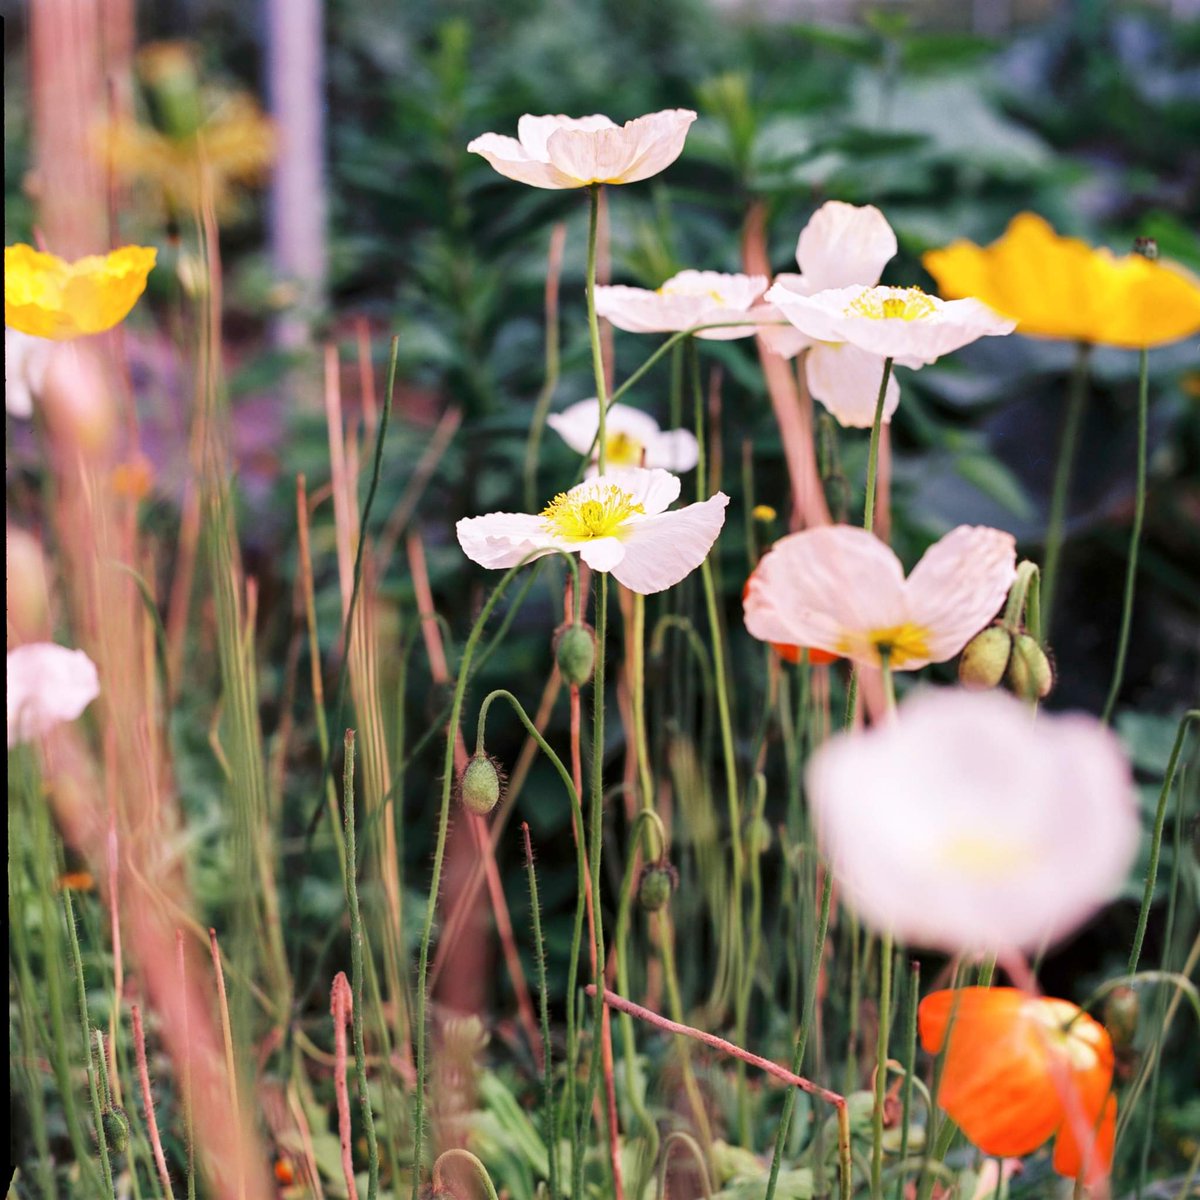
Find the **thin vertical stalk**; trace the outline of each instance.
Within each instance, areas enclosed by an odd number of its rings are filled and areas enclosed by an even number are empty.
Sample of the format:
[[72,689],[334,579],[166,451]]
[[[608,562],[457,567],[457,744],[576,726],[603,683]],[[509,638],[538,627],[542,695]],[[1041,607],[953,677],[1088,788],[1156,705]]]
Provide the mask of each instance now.
[[589,186],[589,220],[586,285],[586,296],[589,332],[598,407],[597,458],[599,474],[603,474],[606,466],[607,440],[606,434],[607,388],[595,301],[597,254],[597,239],[600,203],[600,184],[594,183]]
[[150,1081],[141,1011],[137,1004],[132,1004],[131,1013],[136,1061],[147,1127],[155,1163],[165,1196],[170,1200],[174,1200],[174,1194],[159,1132]]
[[192,1090],[192,1052],[187,1001],[187,988],[183,931],[176,929],[176,950],[183,1024],[182,1034],[184,1047],[182,1078],[182,1102],[186,1144],[187,1200],[196,1200],[194,1120]]
[[358,1095],[367,1137],[369,1169],[368,1182],[368,1200],[376,1200],[379,1180],[379,1155],[366,1071],[366,1057],[363,1027],[365,938],[360,912],[357,885],[357,861],[354,789],[355,731],[347,729],[344,738],[343,799],[344,838],[346,858],[346,890],[351,926],[352,991],[353,996],[352,1015]]
[[[215,928],[209,928],[210,950],[217,986],[220,1020],[224,1050],[225,1064],[234,1124],[240,1126],[240,1104],[238,1079],[236,1070],[230,1014],[221,955]],[[237,1189],[239,1200],[245,1200],[246,1188],[243,1157],[239,1155]]]
[[878,394],[870,437],[866,481],[865,504],[863,527],[869,532],[873,530],[874,518],[876,485],[878,472],[879,450],[883,415],[886,398],[887,387],[893,366],[893,359],[889,357],[884,360],[882,377]]
[[909,986],[904,1058],[904,1077],[901,1094],[901,1134],[898,1160],[901,1165],[896,1183],[895,1200],[902,1200],[905,1181],[903,1165],[907,1161],[911,1116],[913,1081],[915,1069],[918,1026],[918,1011],[920,996],[920,962],[914,959],[910,964]]
[[534,943],[534,954],[538,977],[540,1024],[543,1048],[543,1128],[548,1152],[549,1200],[558,1200],[558,1145],[554,1095],[552,1049],[550,1030],[544,942],[541,924],[541,913],[530,833],[528,823],[522,821],[521,830],[525,852],[527,878],[530,895]]
[[1134,515],[1130,536],[1120,630],[1112,680],[1102,715],[1102,721],[1107,724],[1113,715],[1123,680],[1133,612],[1139,547],[1144,517],[1146,492],[1148,429],[1148,350],[1142,347],[1139,360],[1137,458],[1136,486]]
[[1060,558],[1064,537],[1064,527],[1072,473],[1088,391],[1088,369],[1090,346],[1080,341],[1071,377],[1062,438],[1052,487],[1051,502],[1046,533],[1045,550],[1041,584],[1042,615],[1044,636],[1050,638]]
[[873,1117],[872,1122],[871,1193],[873,1200],[881,1200],[883,1194],[881,1182],[883,1122],[887,1080],[888,1045],[891,1015],[891,987],[893,948],[893,938],[890,930],[885,930],[881,937],[880,956],[880,984],[878,1008],[878,1025]]

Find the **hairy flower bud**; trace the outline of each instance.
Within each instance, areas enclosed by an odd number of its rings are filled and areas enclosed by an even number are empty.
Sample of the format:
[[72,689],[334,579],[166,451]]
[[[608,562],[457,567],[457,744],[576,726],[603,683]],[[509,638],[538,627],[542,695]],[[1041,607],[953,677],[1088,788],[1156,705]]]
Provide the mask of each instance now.
[[1013,645],[1013,637],[1009,630],[1001,624],[993,624],[975,636],[963,649],[959,663],[959,679],[964,687],[975,690],[991,689],[999,685],[1008,667]]
[[582,686],[592,678],[595,662],[595,639],[591,628],[584,623],[571,623],[561,627],[555,636],[554,647],[557,665],[564,680],[571,686]]
[[1017,696],[1031,700],[1045,699],[1054,686],[1054,672],[1048,655],[1031,635],[1023,633],[1014,638],[1007,669],[1008,683]]
[[124,1109],[119,1106],[112,1105],[105,1109],[102,1115],[102,1121],[105,1139],[110,1153],[123,1153],[128,1145],[130,1129],[130,1124]]
[[1138,996],[1132,987],[1120,986],[1111,991],[1105,1001],[1103,1013],[1103,1020],[1116,1050],[1120,1051],[1132,1045],[1138,1026],[1140,1004]]
[[503,774],[495,760],[481,750],[473,756],[462,773],[459,782],[459,794],[463,804],[471,811],[481,816],[487,815],[496,806],[503,792]]
[[667,904],[678,882],[678,872],[665,858],[647,865],[644,869],[639,882],[638,895],[639,905],[647,912],[661,911]]

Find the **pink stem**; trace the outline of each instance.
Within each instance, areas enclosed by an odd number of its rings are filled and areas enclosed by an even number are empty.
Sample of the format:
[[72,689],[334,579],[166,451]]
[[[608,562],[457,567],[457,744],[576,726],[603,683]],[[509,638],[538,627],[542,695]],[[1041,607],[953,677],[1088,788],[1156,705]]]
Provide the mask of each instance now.
[[353,1000],[349,982],[344,972],[338,972],[333,982],[331,993],[331,1011],[334,1022],[335,1061],[334,1080],[338,1117],[338,1125],[343,1171],[350,1200],[358,1200],[358,1196],[353,1165],[351,1119],[347,1078],[348,1068],[348,1058],[346,1029],[352,1016]]
[[157,1169],[166,1195],[170,1200],[174,1200],[174,1194],[159,1133],[149,1075],[142,1018],[139,1005],[135,1003],[130,1006],[138,1071],[149,1137]]

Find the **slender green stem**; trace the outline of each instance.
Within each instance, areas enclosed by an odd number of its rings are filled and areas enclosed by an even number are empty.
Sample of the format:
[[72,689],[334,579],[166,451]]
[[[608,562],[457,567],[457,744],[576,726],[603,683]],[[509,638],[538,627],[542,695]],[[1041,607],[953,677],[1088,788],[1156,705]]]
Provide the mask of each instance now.
[[645,597],[642,593],[632,593],[632,667],[631,696],[639,783],[643,809],[652,810],[654,806],[654,792],[646,729],[645,713]]
[[414,1025],[416,1078],[414,1099],[412,1199],[421,1200],[421,1158],[423,1141],[424,1097],[427,1076],[426,1051],[426,1017],[428,958],[439,893],[449,822],[450,805],[455,775],[455,749],[462,709],[474,655],[487,621],[509,585],[528,561],[522,560],[507,571],[491,594],[471,629],[460,662],[447,730],[442,776],[443,782],[432,874],[420,944]]
[[1144,348],[1140,351],[1138,397],[1137,470],[1134,516],[1130,536],[1124,592],[1122,616],[1112,680],[1101,720],[1108,724],[1114,711],[1123,680],[1133,612],[1139,547],[1145,510],[1147,464],[1148,423],[1148,351]]
[[870,436],[866,481],[865,504],[863,528],[869,531],[873,531],[879,448],[887,388],[893,365],[893,359],[889,357],[884,360],[883,371]]
[[[832,872],[827,868],[824,876],[816,934],[805,985],[804,1011],[797,1034],[790,1069],[795,1076],[801,1074],[808,1035],[815,1009],[818,981],[823,958],[830,913],[833,883]],[[764,1200],[774,1200],[784,1151],[788,1141],[795,1105],[797,1088],[789,1088],[785,1094]]]
[[344,837],[346,859],[345,884],[351,927],[352,988],[353,996],[352,1022],[356,1061],[356,1074],[360,1105],[367,1138],[369,1167],[368,1184],[368,1200],[377,1200],[379,1176],[379,1155],[366,1071],[366,1056],[363,1031],[365,998],[364,993],[364,934],[360,912],[357,885],[357,860],[354,789],[355,732],[347,729],[344,739],[343,802]]
[[1193,709],[1186,712],[1180,721],[1167,765],[1162,788],[1158,800],[1150,849],[1150,856],[1136,930],[1126,973],[1131,975],[1137,970],[1156,884],[1159,858],[1166,810],[1187,731],[1192,722],[1200,720],[1200,709]]
[[1061,444],[1052,487],[1051,502],[1046,534],[1042,581],[1042,611],[1044,634],[1049,639],[1052,626],[1053,610],[1071,479],[1088,391],[1088,369],[1090,348],[1087,343],[1079,342],[1071,378]]
[[1004,625],[1014,634],[1026,628],[1034,639],[1040,641],[1039,583],[1040,571],[1038,565],[1030,560],[1022,560],[1017,567],[1015,580],[1009,592],[1002,620]]
[[546,320],[544,381],[535,404],[526,451],[524,467],[524,495],[526,509],[532,509],[535,501],[538,455],[547,415],[558,383],[560,366],[558,303],[558,276],[566,227],[559,224],[551,234],[550,262],[547,282],[545,312]]
[[881,936],[880,953],[880,985],[878,1007],[879,1014],[876,1059],[875,1098],[872,1126],[871,1189],[872,1200],[880,1200],[883,1194],[881,1185],[883,1124],[887,1077],[888,1048],[891,1014],[891,980],[892,974],[893,940],[890,930],[885,930]]
[[106,1196],[114,1197],[113,1178],[97,1078],[92,1052],[92,1029],[88,1012],[83,964],[80,951],[70,888],[63,888],[62,892],[65,911],[69,943],[76,982],[79,1014],[87,1059],[87,1073],[90,1098]]
[[522,822],[521,830],[525,849],[527,879],[530,896],[535,960],[538,976],[540,1025],[543,1051],[543,1128],[548,1152],[549,1200],[558,1200],[558,1160],[557,1127],[554,1099],[552,1048],[549,1017],[549,1005],[544,943],[541,924],[541,912],[533,854],[528,823]]
[[588,187],[590,200],[586,286],[586,295],[588,322],[598,409],[597,454],[598,469],[600,474],[605,472],[607,449],[606,424],[607,409],[609,404],[595,300],[597,257],[597,242],[601,184],[593,184]]
[[913,960],[910,964],[910,970],[904,1064],[905,1073],[901,1094],[901,1135],[898,1159],[900,1164],[900,1169],[896,1183],[895,1200],[902,1200],[906,1176],[902,1165],[907,1161],[911,1115],[913,1082],[915,1073],[918,1026],[918,1012],[920,996],[920,961]]

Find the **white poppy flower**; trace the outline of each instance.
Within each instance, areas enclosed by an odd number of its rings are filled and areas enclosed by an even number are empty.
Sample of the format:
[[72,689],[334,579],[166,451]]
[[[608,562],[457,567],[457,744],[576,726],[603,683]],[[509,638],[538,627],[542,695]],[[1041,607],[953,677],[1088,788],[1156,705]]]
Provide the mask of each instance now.
[[5,396],[7,412],[18,419],[32,417],[34,397],[41,394],[50,360],[55,350],[55,342],[5,327]]
[[708,271],[685,270],[670,278],[657,289],[645,289],[626,286],[600,286],[595,289],[596,312],[622,331],[637,333],[668,333],[685,331],[699,326],[730,322],[730,328],[705,329],[695,335],[700,338],[730,340],[753,336],[757,329],[750,322],[750,310],[769,285],[766,277]]
[[1015,541],[1011,534],[986,527],[959,526],[930,547],[907,578],[895,553],[872,533],[854,526],[836,525],[810,529],[780,538],[763,558],[749,580],[744,599],[745,626],[754,637],[773,643],[810,647],[877,667],[886,648],[892,669],[912,670],[953,657],[996,614],[1015,578]]
[[915,287],[905,288],[861,285],[825,290],[806,296],[778,283],[766,293],[766,300],[775,305],[798,330],[818,342],[849,343],[866,353],[910,367],[925,365],[984,336],[1011,334],[1017,322],[1001,316],[976,299],[944,301]]
[[666,508],[680,496],[680,479],[661,469],[629,468],[607,472],[556,496],[539,514],[494,513],[458,521],[456,529],[460,545],[471,560],[489,569],[504,569],[559,549],[577,553],[593,570],[609,572],[629,590],[648,595],[675,585],[703,562],[723,526],[728,498],[724,493],[671,512]]
[[923,690],[900,705],[896,720],[865,732],[837,736],[816,752],[805,775],[819,842],[850,903],[875,929],[888,929],[903,943],[952,953],[1036,949],[1068,935],[1117,893],[1134,858],[1140,831],[1132,773],[1117,738],[1096,719],[1086,714],[1034,715],[1028,706],[1004,692],[971,693],[957,688]]
[[7,678],[8,747],[40,737],[59,724],[76,719],[100,692],[96,667],[85,652],[50,643],[30,643],[8,651],[6,664]]
[[[802,296],[848,285],[877,283],[884,267],[897,251],[897,238],[883,214],[873,206],[856,206],[839,201],[828,201],[815,212],[798,237],[796,260],[802,274],[781,273],[775,277],[774,286]],[[770,302],[756,307],[751,314],[765,323],[757,330],[769,350],[788,359],[808,348],[805,369],[810,393],[826,407],[843,426],[860,428],[871,427],[883,368],[883,358],[847,344],[828,340],[817,341],[794,326],[777,324],[787,318],[778,306]],[[893,372],[888,381],[883,418],[888,423],[900,400],[899,386]]]
[[482,155],[502,176],[544,189],[574,189],[597,183],[622,184],[637,182],[659,173],[680,156],[689,127],[698,114],[689,110],[665,110],[637,118],[619,126],[602,114],[573,119],[562,115],[521,116],[516,139],[489,132],[470,141],[468,151]]
[[[611,468],[638,466],[663,469],[676,473],[688,472],[698,464],[698,446],[694,434],[684,429],[663,431],[653,417],[635,408],[619,403],[609,405],[606,414],[606,463]],[[598,433],[599,403],[593,398],[575,403],[560,413],[551,413],[546,421],[562,438],[570,448],[580,454],[595,453],[593,446]]]

